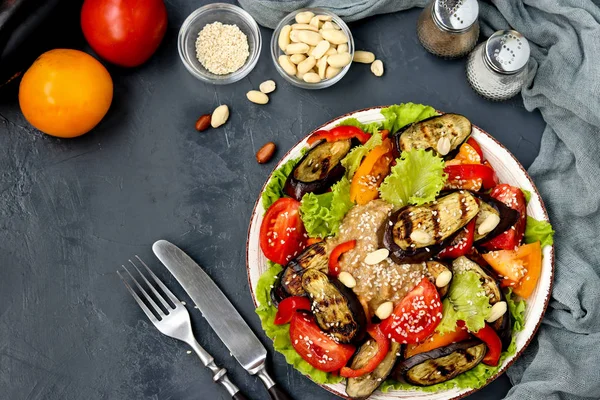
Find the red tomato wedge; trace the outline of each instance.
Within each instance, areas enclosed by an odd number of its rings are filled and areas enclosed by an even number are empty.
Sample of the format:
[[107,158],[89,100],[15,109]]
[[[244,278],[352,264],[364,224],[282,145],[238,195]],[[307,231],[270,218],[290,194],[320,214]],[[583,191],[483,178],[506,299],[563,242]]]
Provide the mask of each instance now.
[[260,230],[260,245],[261,249],[267,258],[272,261],[281,265],[286,264],[305,247],[306,236],[304,226],[300,218],[299,211],[300,202],[290,198],[280,198],[269,207],[263,219]]
[[527,216],[526,211],[526,200],[520,188],[514,187],[507,184],[499,184],[491,191],[490,196],[500,201],[519,212],[519,218],[516,224],[506,231],[481,245],[488,250],[511,250],[515,249],[521,244],[524,234]]
[[350,200],[359,205],[363,205],[377,198],[379,194],[378,188],[381,183],[389,173],[393,159],[392,153],[393,149],[393,145],[390,139],[385,139],[382,144],[372,149],[365,157],[356,171],[352,179],[350,190]]
[[442,305],[439,294],[434,284],[430,282],[428,278],[423,278],[421,282],[396,306],[391,316],[384,320],[380,325],[382,332],[392,339],[397,342],[405,344],[417,343],[422,341],[431,335],[439,324],[442,317]]
[[354,249],[356,244],[356,240],[352,240],[340,244],[335,247],[332,252],[329,259],[329,265],[328,272],[330,276],[338,277],[339,273],[339,259],[341,255],[350,250]]
[[454,343],[461,342],[469,338],[469,332],[460,328],[453,332],[446,332],[445,334],[435,333],[426,339],[421,343],[407,345],[404,354],[405,358],[409,358],[417,354],[424,353],[439,348],[447,346]]
[[533,292],[536,286],[541,273],[542,253],[540,241],[534,243],[522,245],[517,250],[502,250],[490,252],[482,256],[486,261],[498,274],[502,279],[502,287],[512,287],[514,293],[524,298],[528,298]]
[[293,296],[284,299],[280,302],[277,311],[274,321],[274,324],[279,325],[286,324],[290,322],[292,318],[296,311],[301,310],[311,311],[311,301],[307,297]]
[[359,128],[354,126],[338,126],[328,130],[320,130],[314,133],[308,138],[307,143],[311,145],[321,140],[325,140],[329,142],[332,142],[344,139],[350,139],[355,138],[359,140],[362,145],[367,142],[372,135],[366,133]]
[[292,318],[290,328],[290,337],[293,347],[300,356],[312,366],[317,369],[326,372],[336,371],[344,367],[356,351],[353,345],[337,343],[323,332],[316,323],[313,316],[305,312],[296,312]]
[[354,378],[359,377],[374,371],[379,364],[381,363],[388,353],[390,346],[390,341],[384,333],[380,329],[379,325],[372,325],[367,328],[367,333],[376,341],[377,347],[377,352],[364,366],[358,369],[353,369],[349,367],[343,367],[340,372],[340,376],[347,378]]
[[446,258],[455,259],[461,256],[465,255],[469,253],[473,247],[474,239],[476,218],[473,218],[458,234],[454,239],[449,246],[443,249],[437,256],[441,258]]

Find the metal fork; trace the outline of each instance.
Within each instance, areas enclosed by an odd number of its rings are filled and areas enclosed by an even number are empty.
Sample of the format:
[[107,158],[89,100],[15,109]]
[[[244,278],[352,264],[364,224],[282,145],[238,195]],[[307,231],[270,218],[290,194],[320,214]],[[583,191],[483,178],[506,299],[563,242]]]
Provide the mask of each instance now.
[[[158,330],[163,334],[186,343],[194,350],[204,365],[213,372],[213,381],[222,384],[234,400],[248,400],[240,391],[239,388],[230,381],[226,374],[226,369],[218,367],[215,363],[213,357],[200,346],[193,335],[189,313],[185,307],[167,287],[158,278],[139,257],[135,256],[162,292],[162,294],[155,288],[132,260],[128,260],[141,277],[146,285],[163,306],[166,314],[123,264],[122,267],[149,304],[150,308],[144,302],[119,271],[116,272],[138,304]],[[165,295],[170,301],[174,306],[170,305],[165,299]]]

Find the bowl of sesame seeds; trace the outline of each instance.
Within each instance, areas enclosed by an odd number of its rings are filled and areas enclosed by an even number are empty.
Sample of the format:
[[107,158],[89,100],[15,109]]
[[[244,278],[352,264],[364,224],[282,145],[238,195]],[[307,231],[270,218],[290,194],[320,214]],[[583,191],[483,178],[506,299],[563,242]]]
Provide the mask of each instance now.
[[242,8],[227,3],[213,3],[199,8],[190,14],[180,28],[178,39],[178,51],[185,68],[194,76],[203,82],[220,85],[233,83],[242,79],[250,73],[257,63],[261,50],[262,40],[259,28],[255,20]]

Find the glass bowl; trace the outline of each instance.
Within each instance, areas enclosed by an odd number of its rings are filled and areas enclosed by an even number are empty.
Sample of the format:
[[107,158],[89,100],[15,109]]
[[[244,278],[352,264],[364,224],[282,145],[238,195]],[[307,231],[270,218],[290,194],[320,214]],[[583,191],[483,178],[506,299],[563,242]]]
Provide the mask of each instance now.
[[[229,84],[240,80],[250,73],[257,63],[260,54],[262,42],[260,31],[256,21],[242,8],[227,3],[213,3],[199,8],[190,14],[181,26],[178,37],[178,49],[181,60],[188,71],[201,81],[214,84]],[[200,31],[206,25],[217,21],[226,24],[235,24],[247,36],[249,48],[249,55],[243,66],[238,71],[223,75],[217,75],[210,72],[199,62],[196,56],[196,40]]]
[[328,15],[332,17],[332,22],[335,22],[348,37],[348,51],[353,58],[354,52],[354,43],[352,35],[349,28],[343,20],[335,14],[327,10],[319,8],[304,8],[292,12],[282,19],[275,29],[271,39],[271,53],[273,62],[277,70],[282,77],[292,85],[306,89],[322,89],[333,85],[343,78],[352,64],[352,62],[343,68],[338,75],[330,79],[325,79],[317,83],[308,83],[294,76],[288,75],[279,64],[278,59],[280,55],[285,54],[279,47],[278,42],[279,35],[282,29],[286,25],[296,24],[295,17],[299,12],[310,11],[317,15]]

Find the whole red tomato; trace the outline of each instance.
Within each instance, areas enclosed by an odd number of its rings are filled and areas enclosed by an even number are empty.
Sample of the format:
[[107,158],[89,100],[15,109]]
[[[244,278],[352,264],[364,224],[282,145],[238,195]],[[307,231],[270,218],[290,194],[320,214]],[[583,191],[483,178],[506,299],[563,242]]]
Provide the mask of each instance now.
[[92,48],[100,57],[114,64],[126,67],[134,67],[143,64],[155,52],[164,36],[167,26],[167,12],[163,0],[85,0],[81,11],[81,23],[84,36]]

